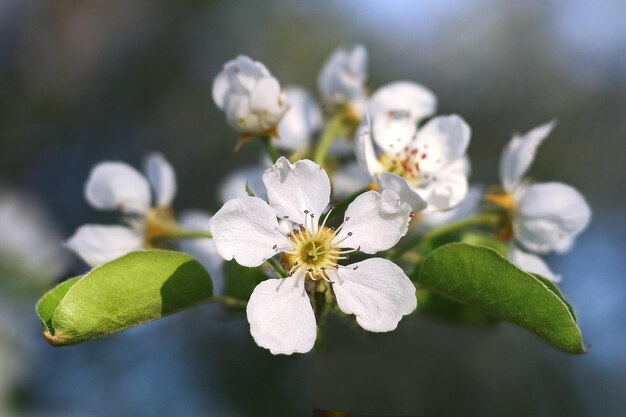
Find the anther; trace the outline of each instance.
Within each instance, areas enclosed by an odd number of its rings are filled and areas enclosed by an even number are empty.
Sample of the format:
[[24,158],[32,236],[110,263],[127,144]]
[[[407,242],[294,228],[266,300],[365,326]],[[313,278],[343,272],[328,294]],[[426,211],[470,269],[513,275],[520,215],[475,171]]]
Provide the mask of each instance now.
[[272,249],[276,250],[278,245],[276,244],[272,247]]
[[354,234],[352,232],[348,232],[347,234],[348,236],[352,236]]
[[356,266],[355,267],[354,265],[353,270],[357,270],[358,269],[358,265]]

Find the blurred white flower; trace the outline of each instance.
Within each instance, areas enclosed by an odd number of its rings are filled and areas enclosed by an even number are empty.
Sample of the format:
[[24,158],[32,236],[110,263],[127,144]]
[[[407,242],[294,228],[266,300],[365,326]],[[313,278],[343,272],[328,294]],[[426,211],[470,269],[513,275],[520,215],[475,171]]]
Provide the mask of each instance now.
[[533,161],[538,147],[555,126],[552,122],[540,126],[523,135],[515,135],[503,151],[500,163],[500,174],[503,187],[502,193],[487,194],[486,199],[508,210],[512,218],[511,227],[512,237],[527,250],[542,254],[554,251],[562,253],[570,249],[577,235],[583,231],[590,222],[591,211],[583,196],[571,186],[556,182],[529,184],[522,181]]
[[278,139],[274,142],[277,148],[288,151],[295,152],[301,151],[310,147],[314,134],[321,129],[323,122],[321,109],[316,101],[306,90],[299,87],[287,87],[285,90],[285,99],[287,110],[284,116],[281,120],[278,126]]
[[324,102],[330,105],[340,105],[348,107],[349,110],[360,118],[364,110],[366,99],[365,82],[367,78],[367,67],[368,57],[367,50],[361,45],[356,45],[350,51],[340,47],[332,53],[326,61],[321,70],[318,79],[318,85]]
[[213,99],[217,106],[225,112],[227,121],[231,127],[242,134],[275,135],[275,130],[287,109],[279,82],[262,63],[254,61],[246,56],[238,56],[237,58],[226,63],[223,69],[217,76],[213,84]]
[[[81,226],[67,241],[66,245],[92,267],[108,262],[133,251],[152,248],[157,240],[166,237],[171,230],[178,227],[171,204],[175,196],[177,187],[175,173],[169,162],[159,152],[147,155],[144,168],[145,176],[134,168],[125,163],[108,161],[97,164],[92,170],[85,185],[85,196],[88,203],[94,208],[104,210],[117,210],[121,212],[124,225],[97,225],[89,224]],[[192,246],[194,250],[193,256],[204,258],[198,252],[203,248],[210,248],[209,244]],[[210,249],[207,249],[206,259],[210,259]],[[196,230],[206,229],[209,219],[204,227]],[[197,225],[197,216],[192,221]],[[206,260],[200,259],[206,266]]]
[[468,188],[467,171],[465,155],[470,139],[470,128],[461,117],[456,115],[435,117],[418,130],[413,116],[407,117],[407,113],[392,112],[378,114],[376,119],[362,123],[356,133],[355,152],[358,160],[376,181],[381,189],[392,189],[417,212],[427,204],[426,211],[447,210],[456,206],[464,199]]
[[[281,263],[289,270],[289,277],[282,279],[267,279],[256,287],[248,303],[247,312],[251,333],[258,345],[268,349],[274,354],[288,354],[308,351],[313,347],[316,336],[315,316],[305,288],[305,280],[325,280],[332,286],[339,308],[347,314],[355,314],[361,327],[370,331],[381,332],[394,330],[402,316],[411,313],[416,307],[415,287],[401,269],[390,261],[380,258],[373,258],[347,266],[337,264],[349,254],[358,251],[371,254],[391,248],[407,231],[411,208],[400,200],[397,194],[389,190],[379,193],[373,190],[362,194],[347,207],[343,224],[335,230],[325,226],[328,215],[318,224],[330,200],[330,181],[325,171],[318,165],[306,159],[292,164],[283,156],[263,176],[268,195],[269,204],[255,196],[231,199],[212,217],[211,228],[218,253],[228,260],[234,259],[243,266],[256,267],[275,255],[282,253]],[[288,221],[291,231],[285,235],[279,224],[279,219]]]
[[554,282],[559,282],[560,276],[554,273],[540,257],[532,253],[545,254],[553,251],[561,253],[571,249],[577,235],[587,227],[591,218],[591,211],[583,196],[571,186],[556,182],[531,184],[523,179],[536,155],[536,151],[555,126],[553,121],[537,127],[523,135],[515,135],[504,149],[500,161],[500,175],[503,189],[486,194],[484,199],[506,210],[509,220],[505,229],[500,233],[503,238],[511,240],[508,257],[514,264],[529,272],[539,274]]
[[40,280],[50,280],[58,278],[68,266],[69,258],[63,249],[60,243],[62,239],[60,233],[48,217],[41,202],[30,196],[5,188],[0,188],[0,228],[2,232],[0,239],[0,259],[12,271],[25,277]]

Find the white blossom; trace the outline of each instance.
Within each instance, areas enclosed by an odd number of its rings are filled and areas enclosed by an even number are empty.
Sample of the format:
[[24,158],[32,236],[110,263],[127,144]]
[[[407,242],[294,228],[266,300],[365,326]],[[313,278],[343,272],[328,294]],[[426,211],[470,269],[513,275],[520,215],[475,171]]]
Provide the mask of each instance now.
[[346,106],[356,115],[361,116],[363,112],[366,100],[365,82],[367,78],[367,70],[368,56],[366,48],[361,45],[357,45],[349,50],[340,47],[332,53],[326,61],[321,70],[318,79],[318,85],[322,96],[325,102],[331,105],[341,105]]
[[254,61],[246,56],[238,56],[237,58],[226,63],[223,69],[216,77],[213,84],[213,98],[218,108],[225,112],[227,121],[232,128],[243,134],[253,134],[264,135],[273,134],[287,108],[284,99],[279,82],[262,63]]
[[515,135],[502,153],[500,165],[500,172],[503,189],[503,194],[487,196],[487,199],[508,209],[512,214],[512,228],[513,238],[524,248],[535,253],[544,254],[554,251],[562,253],[570,249],[577,235],[587,227],[591,217],[591,211],[583,196],[573,187],[559,182],[539,183],[530,184],[523,181],[525,175],[533,161],[538,147],[554,127],[554,123],[547,123],[532,130],[524,135]]
[[455,115],[435,117],[418,130],[417,123],[411,118],[398,112],[380,114],[373,120],[362,123],[356,133],[356,145],[355,152],[358,160],[376,181],[381,189],[392,189],[417,212],[427,203],[427,211],[447,210],[456,206],[464,199],[468,188],[465,155],[470,139],[470,128],[461,117]]
[[[168,228],[176,225],[174,214],[171,204],[175,196],[177,187],[175,173],[170,163],[159,153],[152,153],[146,158],[144,168],[145,175],[126,163],[114,161],[99,162],[92,170],[85,184],[85,196],[88,203],[94,208],[104,210],[117,210],[121,212],[124,224],[110,225],[87,224],[80,227],[66,242],[66,246],[78,255],[88,264],[93,267],[103,264],[133,251],[152,248],[155,240],[167,236]],[[212,243],[184,244],[193,249],[189,252],[206,266],[210,264]],[[200,230],[208,228],[209,217],[205,217],[206,225],[199,228],[197,212],[192,223]],[[206,267],[210,272],[216,268]]]
[[[247,312],[251,333],[258,345],[268,349],[275,354],[288,354],[309,351],[313,346],[316,336],[316,325],[311,303],[305,289],[305,281],[325,280],[332,286],[339,308],[347,314],[355,314],[359,324],[366,330],[380,332],[394,330],[403,315],[409,314],[416,308],[415,287],[401,269],[390,261],[382,258],[373,258],[347,266],[338,265],[350,253],[358,251],[371,254],[391,248],[407,231],[411,210],[409,205],[401,202],[397,194],[390,190],[381,192],[371,191],[361,194],[348,206],[342,224],[335,229],[325,226],[329,213],[322,217],[330,200],[330,181],[325,171],[318,165],[306,159],[292,164],[282,156],[272,168],[265,171],[263,178],[267,191],[269,204],[257,197],[243,197],[230,200],[211,219],[211,228],[218,253],[226,260],[234,259],[243,266],[256,267],[275,255],[282,254],[281,262],[289,272],[289,278],[265,280],[256,287],[248,303]],[[279,224],[279,219],[289,225],[287,232]]]

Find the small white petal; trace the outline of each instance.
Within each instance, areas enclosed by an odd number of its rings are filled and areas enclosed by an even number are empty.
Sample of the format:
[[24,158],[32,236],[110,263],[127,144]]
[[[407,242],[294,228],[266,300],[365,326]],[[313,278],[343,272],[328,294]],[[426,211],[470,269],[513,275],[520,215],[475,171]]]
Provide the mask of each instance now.
[[134,168],[125,163],[119,162],[101,162],[92,169],[85,185],[85,194],[86,200],[95,208],[109,210],[118,209],[127,213],[144,213],[149,209],[151,197],[149,184],[144,176]]
[[408,204],[401,201],[399,196],[393,190],[383,190],[383,192],[369,191],[358,196],[348,207],[346,211],[342,230],[336,235],[335,242],[342,247],[349,248],[358,248],[362,252],[371,254],[393,247],[407,231],[410,218],[411,208]]
[[262,166],[254,166],[250,167],[244,167],[233,172],[229,175],[221,182],[218,193],[221,202],[224,203],[230,199],[248,196],[246,189],[246,183],[251,189],[255,196],[265,200],[267,195],[262,179],[263,174],[266,168]]
[[515,244],[510,244],[508,252],[508,257],[510,261],[521,269],[529,273],[537,274],[551,281],[556,283],[560,281],[561,277],[553,272],[541,257],[524,251],[516,246]]
[[418,131],[417,138],[409,145],[413,149],[417,149],[419,154],[423,156],[420,159],[420,171],[426,173],[434,173],[440,171],[464,156],[470,141],[471,131],[469,127],[462,118],[456,115],[440,116],[434,118]]
[[[223,285],[222,269],[223,259],[219,254],[212,239],[188,239],[180,241],[179,246],[180,250],[191,255],[202,264],[211,276],[213,284],[213,294],[221,294]],[[210,231],[210,224],[211,216],[204,212],[197,210],[189,210],[182,213],[179,220],[179,225],[184,229],[198,231]]]
[[304,89],[297,87],[289,87],[285,89],[285,96],[286,106],[288,109],[278,125],[278,139],[274,142],[277,148],[290,151],[299,151],[305,149],[309,146],[313,136],[322,127],[322,113],[317,103],[311,95]]
[[93,267],[97,266],[115,259],[133,251],[140,250],[143,248],[143,238],[138,232],[127,227],[115,225],[83,225],[72,235],[66,243],[67,247],[76,253],[88,264]]
[[431,115],[435,112],[437,104],[437,100],[434,94],[429,90],[423,86],[410,81],[397,81],[381,87],[373,94],[368,103],[368,111],[371,117],[376,117],[380,114],[401,113],[416,124],[422,119]]
[[262,282],[254,289],[247,306],[247,317],[250,324],[250,331],[256,343],[263,348],[269,349],[272,354],[280,354],[305,353],[311,350],[314,345],[317,331],[315,318],[311,303],[304,286],[304,278],[302,274],[294,274],[294,276],[281,279],[269,279]]
[[435,211],[425,212],[419,216],[418,231],[422,232],[440,226],[468,217],[478,212],[482,199],[483,192],[481,186],[471,186],[466,196],[459,205],[449,210],[443,211]]
[[332,181],[333,184],[332,189],[333,197],[337,200],[341,200],[360,190],[362,190],[369,186],[371,182],[371,178],[366,169],[356,162],[352,161],[347,163],[338,169],[334,171]]
[[263,176],[263,181],[266,187],[269,203],[280,218],[285,218],[295,223],[304,224],[306,216],[305,210],[317,221],[329,203],[330,197],[330,182],[327,174],[319,165],[309,160],[299,160],[293,165],[284,157],[280,157],[273,166],[266,170]]
[[149,181],[152,186],[155,193],[156,206],[170,206],[175,196],[177,188],[176,176],[172,166],[161,153],[154,153],[148,155],[146,159],[144,170]]
[[399,196],[401,201],[409,204],[413,212],[416,213],[426,208],[427,204],[418,193],[418,192],[411,187],[405,179],[395,174],[389,173],[382,173],[375,176],[375,178],[378,185],[381,190],[392,190]]
[[292,247],[289,239],[280,232],[275,212],[267,203],[256,197],[242,197],[227,201],[223,206],[213,217],[210,223],[214,243],[219,254],[226,260],[234,259],[243,266],[252,267],[258,266],[277,253],[277,248]]
[[513,226],[516,239],[526,248],[538,253],[546,253],[552,251],[562,252],[567,250],[571,247],[576,236],[586,228],[591,218],[591,211],[583,196],[575,189],[568,185],[554,182],[550,183],[533,184],[518,194],[517,208]]
[[364,120],[355,133],[355,155],[357,160],[361,166],[368,170],[371,176],[377,173],[383,172],[384,168],[376,156],[373,143],[371,137],[371,127],[368,120]]
[[395,329],[403,315],[409,314],[415,310],[417,303],[415,292],[416,288],[400,267],[388,260],[380,258],[373,258],[340,268],[335,272],[336,278],[333,288],[339,308],[346,314],[354,314],[359,325],[366,330],[373,332],[387,332]]
[[428,206],[425,210],[426,212],[441,211],[452,209],[461,203],[465,197],[468,190],[468,183],[467,176],[460,170],[453,167],[453,169],[448,169],[432,176],[427,183],[418,187],[417,191],[422,198],[427,202]]
[[505,189],[510,192],[516,188],[534,160],[538,148],[544,140],[548,136],[555,126],[557,122],[552,121],[537,127],[523,135],[515,135],[505,148],[501,156],[500,163],[500,175],[502,183]]

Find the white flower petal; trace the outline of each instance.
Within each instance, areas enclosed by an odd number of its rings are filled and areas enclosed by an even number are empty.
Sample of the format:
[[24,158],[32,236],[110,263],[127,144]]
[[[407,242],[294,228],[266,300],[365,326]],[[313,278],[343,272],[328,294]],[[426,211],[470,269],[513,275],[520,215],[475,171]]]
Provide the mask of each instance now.
[[376,156],[373,143],[371,137],[371,127],[368,121],[364,120],[355,133],[355,155],[357,160],[361,166],[368,170],[371,175],[382,172],[384,169]]
[[392,154],[403,150],[415,137],[417,130],[417,122],[409,117],[407,113],[399,112],[390,112],[371,116],[373,136],[373,138],[377,145],[386,152]]
[[85,185],[85,196],[90,205],[98,209],[118,209],[127,213],[144,213],[149,209],[151,197],[149,184],[144,176],[134,168],[125,163],[119,162],[101,162],[92,169]]
[[426,208],[427,204],[418,193],[418,192],[411,187],[405,179],[395,174],[389,173],[380,173],[375,178],[378,185],[381,190],[392,190],[399,196],[401,201],[409,204],[413,212],[416,213]]
[[274,113],[279,120],[283,111],[281,103],[282,98],[280,85],[276,79],[272,77],[266,77],[258,81],[250,96],[251,102],[251,107],[252,111],[261,113],[265,112]]
[[457,169],[449,169],[432,176],[427,183],[417,188],[419,195],[429,204],[425,210],[427,212],[448,210],[455,207],[461,203],[467,194],[468,188],[468,181],[466,175],[461,171]]
[[[202,264],[211,276],[213,284],[213,294],[221,294],[223,285],[222,266],[224,261],[217,251],[213,239],[189,239],[180,241],[179,246],[180,250],[191,255]],[[199,231],[210,231],[210,224],[211,216],[204,212],[197,210],[189,210],[182,213],[179,220],[179,224],[183,229]]]
[[500,161],[500,177],[505,190],[511,192],[517,187],[532,163],[535,157],[538,148],[544,140],[550,133],[556,125],[556,121],[552,121],[537,127],[523,135],[515,135],[504,149]]
[[470,141],[471,131],[469,127],[462,118],[456,115],[435,117],[418,131],[416,139],[411,143],[410,147],[417,150],[418,154],[421,155],[420,162],[420,171],[426,173],[435,173],[455,162],[460,158],[464,156]]
[[515,244],[510,244],[508,252],[508,258],[510,261],[521,269],[532,274],[537,274],[555,283],[560,282],[561,276],[554,273],[541,257],[524,251],[516,246]]
[[377,117],[381,114],[397,113],[401,113],[416,124],[422,119],[431,115],[435,112],[437,104],[437,100],[434,94],[429,90],[423,86],[410,81],[397,81],[381,87],[373,94],[368,103],[368,111],[371,117]]
[[170,206],[175,196],[177,189],[177,185],[175,173],[172,166],[161,153],[154,152],[148,155],[145,162],[144,171],[155,193],[156,206]]
[[287,219],[295,223],[304,224],[306,216],[305,209],[317,221],[329,203],[330,197],[330,182],[327,174],[319,165],[309,160],[299,160],[293,165],[284,157],[280,157],[272,167],[266,170],[263,176],[263,181],[266,186],[269,204],[274,208],[278,217]]
[[299,151],[305,149],[309,146],[313,135],[322,127],[322,113],[317,103],[311,95],[304,89],[297,87],[289,87],[285,89],[285,98],[287,111],[281,120],[278,126],[278,139],[274,142],[277,148],[290,151]]
[[453,222],[470,216],[478,212],[482,199],[483,192],[481,186],[471,186],[466,196],[459,205],[449,210],[443,211],[436,211],[424,212],[419,216],[418,231],[421,232]]
[[246,189],[246,185],[247,183],[255,195],[255,196],[265,200],[267,196],[266,190],[262,178],[264,172],[266,168],[262,166],[254,166],[250,167],[244,167],[233,172],[222,181],[219,188],[218,194],[221,202],[224,203],[229,200],[235,198],[248,196]]
[[367,187],[371,184],[371,178],[366,169],[356,162],[352,161],[347,163],[338,169],[334,171],[332,179],[332,189],[333,197],[337,200],[341,200],[348,197],[354,193]]
[[399,196],[393,190],[383,190],[381,194],[375,191],[369,191],[360,195],[348,206],[345,215],[343,227],[334,239],[338,246],[349,248],[358,248],[362,252],[371,254],[393,247],[407,231],[410,218],[411,208],[408,204],[401,201]]
[[275,212],[266,202],[256,197],[242,197],[227,201],[211,220],[210,225],[214,243],[219,254],[226,260],[234,259],[243,266],[252,267],[258,266],[277,253],[277,249],[291,247],[289,239],[280,232]]
[[417,304],[415,286],[404,273],[402,269],[392,262],[381,258],[372,258],[361,262],[339,268],[333,275],[335,282],[332,286],[337,299],[338,306],[345,314],[354,314],[359,325],[366,330],[373,332],[387,332],[395,329],[402,316],[409,314],[415,310]]
[[572,246],[574,238],[586,228],[591,218],[591,211],[583,196],[574,188],[565,184],[553,182],[549,183],[534,184],[528,187],[518,194],[517,208],[513,226],[516,239],[525,247],[533,252],[542,253],[553,251],[562,252],[567,250]]
[[317,331],[315,318],[311,303],[304,286],[304,276],[300,273],[283,279],[269,279],[262,282],[254,289],[247,306],[247,317],[250,324],[250,331],[256,343],[263,348],[269,349],[272,354],[280,354],[305,353],[311,350],[314,345]]
[[143,238],[138,232],[127,227],[116,225],[82,225],[66,243],[67,247],[76,253],[88,264],[93,267],[103,264],[133,251],[140,250],[143,248]]

